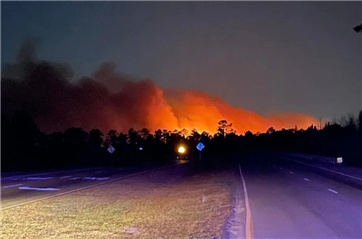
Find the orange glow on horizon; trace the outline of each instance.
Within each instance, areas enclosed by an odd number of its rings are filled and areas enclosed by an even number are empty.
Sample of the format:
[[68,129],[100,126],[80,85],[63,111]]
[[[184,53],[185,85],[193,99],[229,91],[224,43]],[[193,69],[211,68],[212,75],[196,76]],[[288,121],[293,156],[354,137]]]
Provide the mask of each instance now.
[[[219,98],[211,96],[203,92],[193,91],[166,91],[166,97],[162,97],[164,103],[168,102],[166,107],[162,109],[158,108],[159,112],[154,114],[156,117],[160,115],[167,116],[168,120],[163,120],[164,126],[162,129],[174,130],[175,129],[179,130],[186,129],[189,133],[195,129],[200,133],[204,131],[212,134],[216,133],[219,120],[226,120],[230,123],[237,134],[245,134],[247,131],[264,133],[271,127],[277,130],[284,128],[287,129],[293,128],[304,129],[312,125],[317,125],[318,121],[314,117],[301,113],[286,113],[273,115],[268,117],[264,117],[254,112],[238,107],[234,107]],[[175,124],[177,121],[177,127]],[[154,128],[152,130],[158,130]]]
[[220,98],[208,95],[208,93],[191,90],[184,91],[168,90],[163,90],[151,80],[143,80],[145,81],[135,82],[128,81],[121,92],[125,100],[131,102],[127,107],[131,110],[128,112],[116,105],[111,108],[107,107],[103,110],[110,112],[123,113],[118,115],[118,117],[114,117],[114,113],[106,119],[113,119],[101,129],[105,132],[111,129],[115,129],[119,132],[127,132],[130,127],[139,130],[143,128],[149,129],[151,133],[159,129],[171,131],[175,130],[180,131],[184,129],[188,131],[186,134],[190,134],[192,130],[197,130],[199,133],[206,132],[213,135],[217,132],[218,122],[226,119],[228,123],[232,123],[232,128],[239,134],[245,134],[247,131],[264,133],[271,127],[277,130],[284,128],[288,129],[297,127],[298,129],[310,127],[312,124],[317,126],[318,122],[314,117],[300,113],[288,113],[278,114],[267,117],[258,114],[252,111],[237,107],[232,106]]

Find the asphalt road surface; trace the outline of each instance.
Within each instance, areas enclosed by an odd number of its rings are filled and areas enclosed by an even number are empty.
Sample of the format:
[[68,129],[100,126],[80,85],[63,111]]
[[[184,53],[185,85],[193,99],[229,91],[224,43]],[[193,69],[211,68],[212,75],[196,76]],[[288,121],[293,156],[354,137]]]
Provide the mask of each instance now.
[[309,170],[308,167],[303,167],[299,164],[279,157],[263,154],[250,156],[247,161],[244,161],[241,166],[242,172],[244,177],[250,206],[251,221],[254,238],[316,238],[320,239],[335,238],[362,238],[362,191],[356,187],[318,175],[317,171]]
[[122,168],[100,167],[98,168],[82,169],[28,174],[8,174],[2,175],[1,182],[1,206],[3,209],[21,205],[35,201],[63,195],[72,192],[88,188],[118,180],[135,175],[144,173],[152,169],[151,167],[133,168]]

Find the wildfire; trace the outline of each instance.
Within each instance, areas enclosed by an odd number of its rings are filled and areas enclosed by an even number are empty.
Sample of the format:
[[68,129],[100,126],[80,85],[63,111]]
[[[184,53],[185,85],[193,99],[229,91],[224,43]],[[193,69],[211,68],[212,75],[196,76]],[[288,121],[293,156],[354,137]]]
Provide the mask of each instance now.
[[189,130],[195,129],[200,132],[205,131],[212,133],[216,132],[218,122],[224,119],[233,124],[232,127],[238,133],[244,134],[245,132],[250,131],[254,133],[261,132],[266,132],[268,128],[273,127],[276,129],[288,128],[293,128],[296,126],[299,128],[307,128],[313,124],[316,125],[317,121],[314,117],[300,113],[288,113],[276,115],[268,117],[264,117],[254,112],[237,107],[232,106],[223,100],[219,98],[211,96],[203,92],[191,91],[176,92],[174,91],[168,93],[166,98],[178,122],[179,128],[183,128]]
[[51,64],[42,62],[35,64],[31,74],[21,81],[6,80],[2,82],[2,109],[5,113],[17,110],[24,110],[31,114],[40,129],[46,132],[61,131],[71,127],[80,127],[88,131],[94,128],[100,129],[105,133],[112,129],[122,132],[127,132],[129,128],[139,129],[146,128],[153,132],[159,129],[172,131],[185,129],[190,133],[194,128],[199,132],[205,131],[212,134],[216,132],[219,120],[227,120],[238,134],[243,134],[247,131],[256,132],[266,132],[271,126],[276,129],[287,128],[304,128],[317,124],[317,120],[311,116],[300,113],[287,113],[266,117],[240,107],[234,107],[218,97],[211,96],[204,92],[195,91],[163,90],[151,80],[134,81],[116,73],[111,65],[101,66],[92,78],[84,78],[75,83],[68,82],[66,74]]

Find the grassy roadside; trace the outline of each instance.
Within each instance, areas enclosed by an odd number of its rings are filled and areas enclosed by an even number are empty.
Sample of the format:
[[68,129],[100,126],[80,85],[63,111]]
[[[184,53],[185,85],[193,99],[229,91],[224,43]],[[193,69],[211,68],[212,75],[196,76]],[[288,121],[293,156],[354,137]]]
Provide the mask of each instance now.
[[171,169],[153,172],[140,176],[134,177],[52,199],[41,201],[2,211],[2,238],[27,238],[31,239],[54,238],[103,238],[107,239],[118,238],[224,238],[223,231],[227,220],[232,212],[232,188],[235,178],[233,173],[227,170],[202,172],[190,175],[185,168],[180,171],[180,167],[174,167]]

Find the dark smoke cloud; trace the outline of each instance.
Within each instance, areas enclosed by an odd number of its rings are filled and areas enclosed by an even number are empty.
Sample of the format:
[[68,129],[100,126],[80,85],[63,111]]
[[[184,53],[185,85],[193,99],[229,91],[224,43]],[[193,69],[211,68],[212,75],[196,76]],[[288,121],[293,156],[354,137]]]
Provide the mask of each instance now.
[[[70,68],[63,64],[36,60],[34,45],[26,40],[19,52],[19,56],[16,63],[5,65],[2,77],[2,113],[10,115],[19,110],[28,112],[35,120],[42,130],[47,132],[63,130],[70,127],[82,127],[87,130],[94,128],[99,128],[105,131],[113,128],[123,132],[131,127],[137,128],[150,127],[154,130],[155,127],[162,127],[165,119],[158,118],[168,116],[163,107],[156,107],[165,103],[160,89],[150,80],[133,81],[115,72],[112,63],[106,63],[100,66],[94,74],[93,78],[84,77],[75,83],[70,83],[71,74]],[[167,126],[177,127],[176,118],[168,121]],[[172,116],[171,110],[168,115]]]

